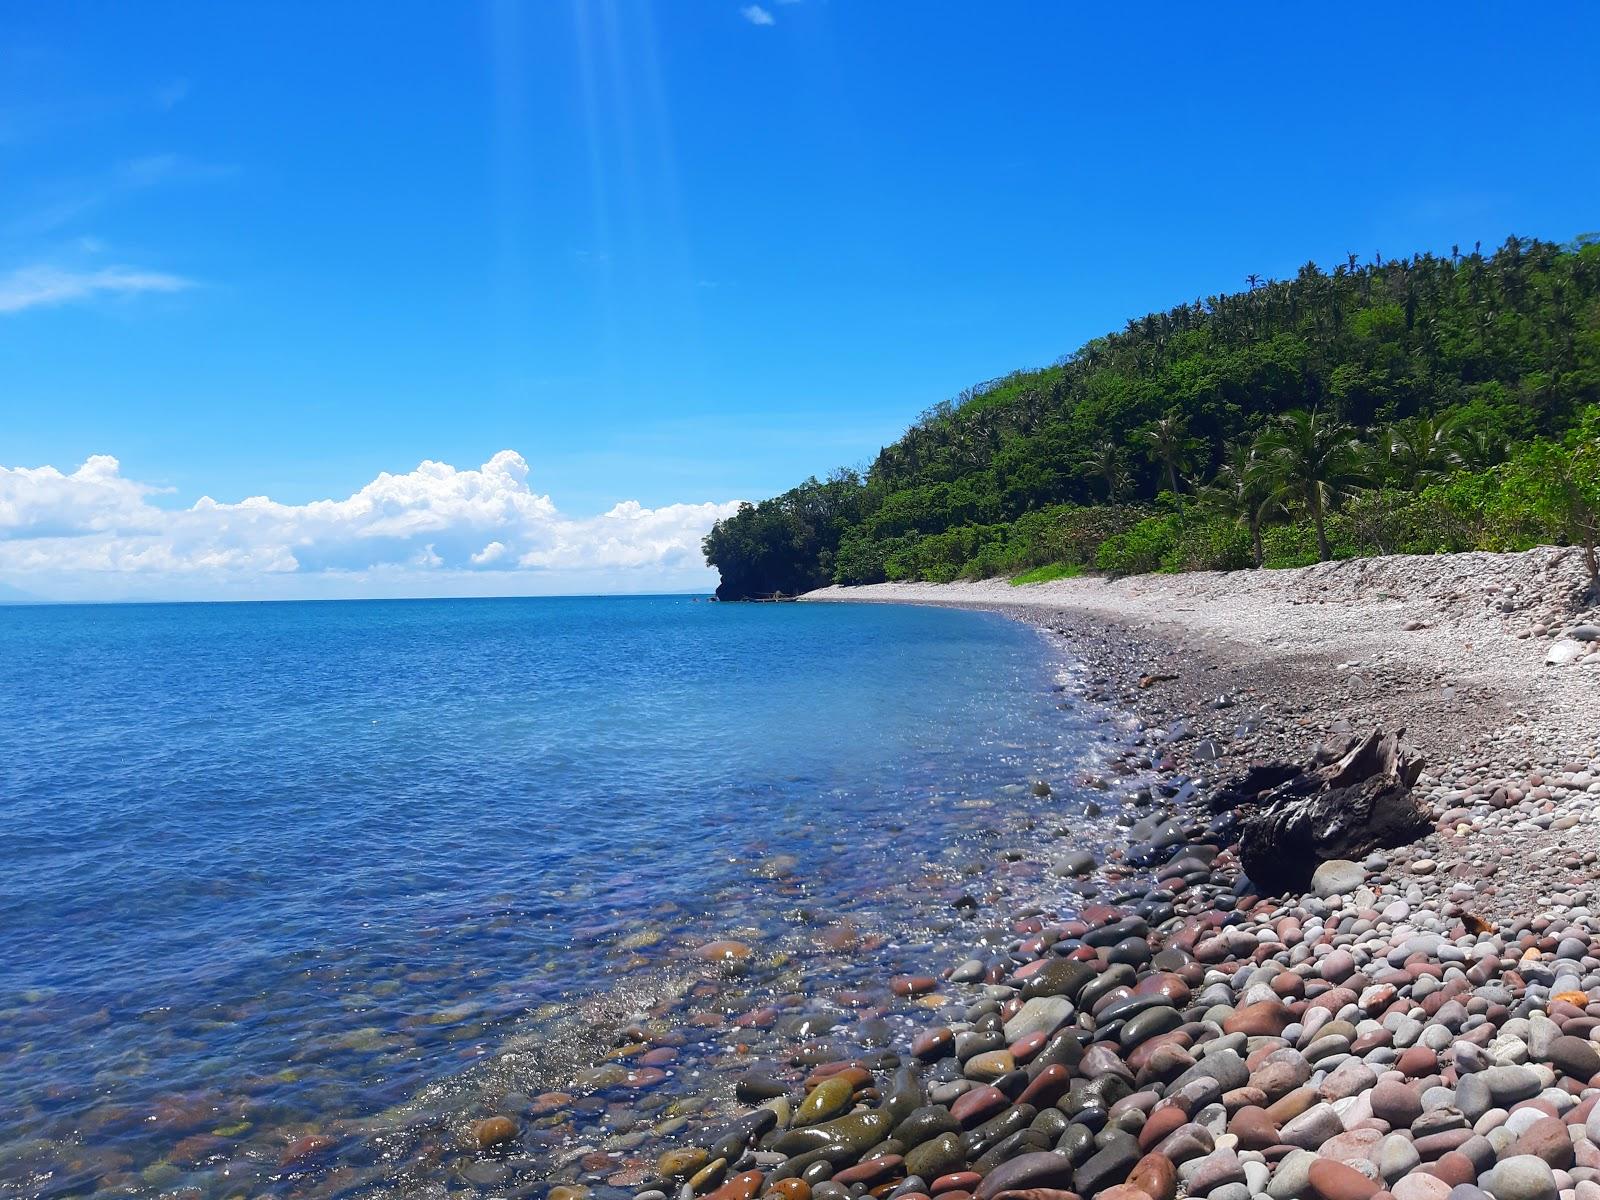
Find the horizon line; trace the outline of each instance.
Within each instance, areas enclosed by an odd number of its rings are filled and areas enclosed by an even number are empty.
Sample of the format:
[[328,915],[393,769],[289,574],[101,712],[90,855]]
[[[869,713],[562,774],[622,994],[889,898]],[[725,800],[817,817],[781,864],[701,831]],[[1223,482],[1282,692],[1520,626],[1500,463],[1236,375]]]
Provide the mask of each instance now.
[[513,601],[535,599],[554,600],[707,597],[715,601],[714,590],[698,591],[585,593],[551,593],[518,595],[440,596],[296,597],[88,600],[0,599],[0,608],[159,606],[225,604],[295,604],[392,603],[467,601]]

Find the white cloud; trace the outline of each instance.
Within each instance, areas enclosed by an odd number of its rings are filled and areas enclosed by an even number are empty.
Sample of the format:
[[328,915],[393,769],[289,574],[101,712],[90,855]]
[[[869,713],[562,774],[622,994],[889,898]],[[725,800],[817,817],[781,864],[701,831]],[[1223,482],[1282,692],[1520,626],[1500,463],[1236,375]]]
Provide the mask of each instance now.
[[68,474],[53,467],[0,468],[0,586],[57,599],[178,598],[225,595],[483,594],[487,592],[687,590],[708,587],[715,580],[701,559],[700,540],[713,521],[734,511],[736,503],[674,504],[652,509],[628,500],[595,517],[568,517],[528,485],[528,464],[519,454],[505,449],[475,470],[429,461],[402,475],[383,473],[348,497],[285,505],[260,495],[227,504],[204,496],[188,509],[162,508],[150,500],[161,490],[124,477],[117,459],[99,454]]
[[775,24],[775,19],[771,13],[759,4],[749,4],[740,9],[741,15],[750,23],[757,26],[771,26]]
[[115,531],[140,532],[155,530],[160,513],[145,501],[154,489],[121,477],[119,460],[107,455],[93,455],[71,474],[64,474],[54,467],[0,469],[0,539],[77,535]]
[[504,543],[498,540],[490,541],[480,552],[473,554],[470,559],[471,564],[475,566],[489,566],[503,559],[507,553],[507,549]]
[[40,265],[15,269],[0,278],[0,314],[13,314],[32,308],[64,304],[106,294],[126,296],[144,293],[171,293],[195,286],[192,281],[170,274],[119,266],[87,270],[77,270]]

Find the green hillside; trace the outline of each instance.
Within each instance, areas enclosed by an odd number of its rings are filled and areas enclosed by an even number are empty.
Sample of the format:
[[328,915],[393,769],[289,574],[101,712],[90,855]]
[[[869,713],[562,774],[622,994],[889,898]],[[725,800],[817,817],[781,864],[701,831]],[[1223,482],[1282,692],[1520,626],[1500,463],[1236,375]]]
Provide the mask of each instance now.
[[1588,236],[1568,246],[1511,238],[1497,251],[1346,263],[1329,272],[1309,263],[1288,281],[1249,279],[1249,289],[1143,316],[1047,368],[1014,372],[933,407],[861,473],[845,469],[739,511],[713,528],[704,541],[706,560],[720,571],[722,599],[798,592],[829,584],[1012,575],[1053,564],[1115,572],[1284,566],[1359,554],[1517,548],[1549,540],[1587,544],[1592,551],[1600,484],[1600,242]]

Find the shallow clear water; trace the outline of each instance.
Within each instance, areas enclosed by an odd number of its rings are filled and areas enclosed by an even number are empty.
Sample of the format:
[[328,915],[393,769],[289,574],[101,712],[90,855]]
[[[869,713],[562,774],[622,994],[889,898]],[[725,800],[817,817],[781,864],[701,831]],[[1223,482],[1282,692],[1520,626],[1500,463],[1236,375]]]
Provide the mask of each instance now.
[[[936,859],[971,831],[958,801],[1071,771],[1089,745],[1088,718],[1060,712],[1056,663],[1035,631],[990,615],[889,606],[720,605],[670,598],[0,608],[0,1164],[0,1189],[16,1194],[285,1194],[376,1179],[409,1157],[412,1171],[455,1171],[435,1152],[398,1148],[359,1124],[432,1090],[472,1116],[506,1104],[451,1084],[578,998],[693,962],[695,945],[735,934],[759,946],[801,922],[892,923]],[[528,1092],[564,1084],[526,1068],[514,1085]],[[506,1089],[504,1073],[472,1088]]]

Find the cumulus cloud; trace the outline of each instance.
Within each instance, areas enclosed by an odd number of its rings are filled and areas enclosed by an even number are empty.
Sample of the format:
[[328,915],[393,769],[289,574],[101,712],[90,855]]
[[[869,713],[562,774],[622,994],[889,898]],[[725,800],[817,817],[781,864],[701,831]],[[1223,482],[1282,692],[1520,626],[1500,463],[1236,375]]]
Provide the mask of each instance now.
[[407,474],[384,473],[346,498],[287,505],[260,495],[226,503],[204,496],[187,509],[162,507],[152,501],[160,490],[125,477],[116,458],[97,454],[69,473],[51,466],[0,468],[0,583],[49,598],[115,598],[133,595],[482,593],[502,591],[639,590],[705,587],[712,579],[700,556],[700,540],[714,521],[735,511],[735,502],[668,505],[652,509],[628,500],[595,517],[569,517],[528,484],[529,466],[519,453],[505,449],[474,470],[426,460]]
[[171,293],[194,287],[193,281],[175,275],[120,266],[81,270],[39,265],[15,269],[0,278],[0,314],[12,314],[33,308],[59,305],[106,295],[128,296],[144,293]]
[[750,23],[757,26],[771,26],[775,24],[775,19],[770,11],[758,4],[749,4],[740,9],[741,15]]

